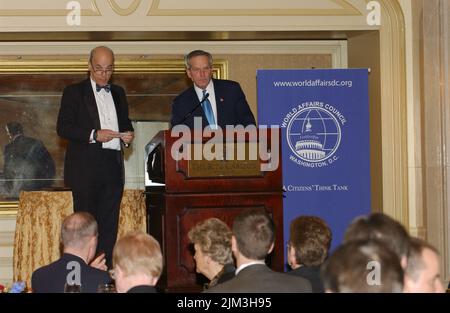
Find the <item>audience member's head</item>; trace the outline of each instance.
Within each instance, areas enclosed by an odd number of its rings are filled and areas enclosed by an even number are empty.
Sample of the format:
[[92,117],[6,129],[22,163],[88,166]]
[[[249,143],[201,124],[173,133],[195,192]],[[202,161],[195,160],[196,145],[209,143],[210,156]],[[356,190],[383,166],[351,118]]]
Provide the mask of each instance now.
[[273,221],[267,213],[261,210],[245,210],[234,219],[232,230],[233,231],[232,244],[232,248],[238,266],[249,261],[263,261],[269,253],[273,250],[275,237],[275,227]]
[[375,240],[367,241],[353,241],[340,246],[329,258],[323,265],[321,271],[323,281],[326,292],[348,293],[350,292],[371,293],[398,293],[403,291],[403,271],[398,256],[392,251],[384,246],[384,244]]
[[215,218],[210,218],[197,224],[189,231],[188,236],[190,240],[194,245],[195,252],[196,270],[197,272],[202,274],[211,280],[222,270],[225,264],[232,264],[233,260],[231,248],[231,240],[232,234],[230,228],[222,220]]
[[84,259],[87,264],[93,259],[96,251],[97,245],[98,226],[95,218],[90,213],[84,212],[77,212],[70,215],[63,220],[61,231],[61,237],[64,248],[64,252],[79,256]]
[[344,238],[344,243],[361,240],[377,240],[381,242],[398,255],[401,261],[402,267],[405,268],[407,263],[407,259],[410,239],[407,230],[398,222],[385,214],[379,213],[374,213],[367,216],[363,216],[355,219],[347,229]]
[[302,265],[310,267],[321,265],[327,257],[331,242],[332,236],[331,231],[327,224],[321,218],[313,216],[300,216],[293,220],[290,225],[290,235],[288,247],[288,262],[292,269],[296,269]]
[[133,287],[140,286],[155,286],[161,274],[163,266],[163,262],[162,255],[159,243],[151,236],[142,232],[131,232],[119,239],[116,244],[113,251],[113,263],[116,288],[118,292],[126,292]]
[[439,253],[433,246],[422,240],[417,238],[411,238],[410,249],[409,247],[408,263],[405,272],[405,283],[404,290],[405,292],[420,293],[440,293],[445,291],[441,281],[439,258]]

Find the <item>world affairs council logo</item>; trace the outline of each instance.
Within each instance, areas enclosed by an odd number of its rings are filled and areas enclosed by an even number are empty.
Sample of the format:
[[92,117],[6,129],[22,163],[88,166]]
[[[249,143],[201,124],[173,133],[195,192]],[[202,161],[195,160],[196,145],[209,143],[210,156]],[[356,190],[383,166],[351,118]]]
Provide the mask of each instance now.
[[286,128],[286,139],[291,151],[290,160],[299,165],[310,168],[319,168],[329,166],[339,159],[337,152],[341,143],[342,135],[342,127],[344,127],[347,121],[344,115],[332,105],[317,101],[315,102],[306,102],[294,107],[286,116],[281,124],[282,128]]

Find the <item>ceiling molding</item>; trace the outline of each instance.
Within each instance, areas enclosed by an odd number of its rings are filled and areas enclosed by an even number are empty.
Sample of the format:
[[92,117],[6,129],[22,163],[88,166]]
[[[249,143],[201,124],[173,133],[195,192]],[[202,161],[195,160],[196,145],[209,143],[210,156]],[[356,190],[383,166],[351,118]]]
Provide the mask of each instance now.
[[340,7],[339,9],[332,9],[330,8],[324,9],[300,8],[302,9],[288,8],[284,9],[274,8],[261,9],[257,8],[245,9],[238,7],[234,9],[213,8],[193,9],[164,9],[160,8],[161,4],[164,0],[153,0],[150,8],[147,14],[149,16],[359,16],[364,15],[348,1],[344,0],[327,0]]

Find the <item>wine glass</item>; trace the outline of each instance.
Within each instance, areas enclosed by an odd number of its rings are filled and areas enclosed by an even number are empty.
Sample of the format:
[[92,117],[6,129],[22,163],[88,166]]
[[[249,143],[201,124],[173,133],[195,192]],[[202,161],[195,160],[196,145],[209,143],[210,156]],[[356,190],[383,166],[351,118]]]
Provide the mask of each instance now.
[[64,287],[64,293],[81,293],[81,285],[74,284],[70,284],[66,283]]
[[116,293],[116,289],[114,284],[112,283],[105,283],[107,284],[102,284],[98,285],[97,293]]

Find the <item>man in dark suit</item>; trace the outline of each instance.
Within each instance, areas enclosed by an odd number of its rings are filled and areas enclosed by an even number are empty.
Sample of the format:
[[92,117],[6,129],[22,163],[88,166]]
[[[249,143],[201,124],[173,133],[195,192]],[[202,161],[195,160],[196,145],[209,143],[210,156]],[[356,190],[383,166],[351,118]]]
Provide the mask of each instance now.
[[235,257],[237,266],[236,277],[228,281],[207,290],[206,293],[311,293],[311,284],[303,278],[289,275],[272,271],[265,263],[265,258],[270,254],[274,247],[275,232],[273,222],[266,212],[259,210],[246,210],[234,219],[233,223],[232,250]]
[[10,139],[10,143],[5,146],[4,153],[4,166],[5,190],[8,195],[13,198],[17,198],[22,190],[28,191],[41,189],[52,186],[55,173],[55,165],[52,157],[44,145],[41,141],[24,135],[23,126],[17,122],[11,122],[6,125],[7,133]]
[[155,286],[160,277],[163,266],[163,262],[161,250],[159,243],[151,236],[142,232],[131,232],[122,237],[118,240],[113,252],[114,274],[117,292],[122,293],[157,293]]
[[105,270],[97,269],[102,268],[102,264],[95,265],[97,268],[88,265],[93,259],[96,251],[98,230],[96,221],[91,214],[84,212],[79,212],[66,217],[62,225],[61,234],[61,238],[64,249],[62,257],[58,260],[46,266],[37,269],[32,275],[32,291],[38,293],[63,293],[65,289],[65,285],[81,285],[81,292],[93,293],[97,292],[98,285],[107,283],[111,280],[108,274]]
[[320,277],[320,267],[328,255],[332,237],[331,231],[325,221],[318,217],[312,216],[299,216],[290,223],[290,235],[288,247],[288,263],[292,269],[288,274],[299,276],[308,280],[311,284],[314,293],[324,293],[323,283]]
[[185,64],[188,77],[193,81],[194,85],[176,97],[172,105],[172,110],[171,123],[172,127],[181,124],[187,125],[190,129],[194,129],[194,118],[198,118],[201,123],[199,123],[200,130],[209,125],[213,129],[219,126],[224,130],[227,124],[233,126],[240,125],[247,126],[256,124],[253,114],[250,109],[245,96],[238,82],[227,80],[212,79],[212,73],[213,59],[211,54],[205,51],[199,50],[194,50],[185,57]]
[[58,135],[70,141],[66,152],[64,174],[65,184],[72,189],[75,212],[84,211],[92,213],[98,222],[99,230],[98,250],[106,253],[107,265],[111,266],[112,252],[117,236],[120,203],[122,197],[124,182],[123,144],[129,145],[134,137],[133,128],[128,116],[128,104],[124,90],[119,86],[108,83],[114,69],[114,55],[111,49],[102,46],[93,49],[90,54],[89,65],[90,78],[79,83],[66,87],[63,93],[57,124]]

